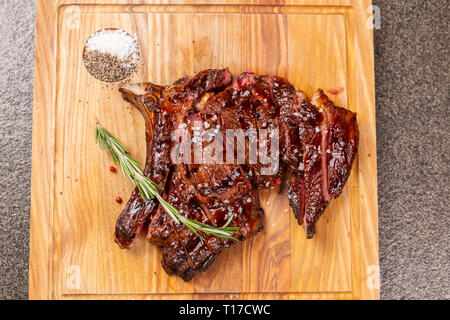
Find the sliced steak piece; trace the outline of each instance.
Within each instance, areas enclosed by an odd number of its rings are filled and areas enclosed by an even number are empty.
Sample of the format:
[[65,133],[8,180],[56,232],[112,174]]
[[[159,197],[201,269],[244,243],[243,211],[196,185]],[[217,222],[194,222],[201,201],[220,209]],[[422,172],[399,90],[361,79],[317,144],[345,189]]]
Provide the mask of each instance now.
[[[258,190],[272,186],[281,175],[282,171],[279,149],[279,108],[273,98],[273,78],[268,76],[257,76],[249,71],[239,75],[232,87],[212,98],[208,109],[202,112],[203,121],[210,127],[221,128],[226,152],[224,162],[239,164],[251,182],[254,188]],[[218,123],[210,123],[210,119],[214,119]]]
[[[275,102],[273,93],[274,89],[274,82],[273,77],[265,76],[256,76],[249,72],[244,72],[238,79],[239,86],[234,95],[235,113],[238,117],[238,121],[242,124],[240,128],[245,131],[255,129],[257,138],[255,143],[251,141],[253,148],[258,150],[257,162],[252,162],[247,159],[244,169],[250,176],[254,186],[258,190],[270,187],[281,177],[282,171],[279,142],[280,144],[279,117],[280,114],[279,105]],[[246,149],[246,154],[250,156],[252,152],[247,144]]]
[[[163,87],[149,83],[130,85],[120,88],[123,98],[138,108],[141,112],[145,120],[147,149],[144,173],[157,184],[164,187],[171,167],[171,136],[178,124],[183,123],[187,114],[192,110],[197,100],[207,92],[218,91],[228,86],[232,80],[232,76],[228,69],[217,70],[213,69],[200,72],[192,77],[185,77],[178,80],[172,85]],[[139,191],[135,189],[129,201],[118,218],[116,223],[115,240],[121,248],[130,247],[135,239],[140,233],[150,217],[155,212],[158,202],[152,201],[145,203],[139,195]]]
[[297,115],[299,135],[302,146],[303,157],[298,171],[293,172],[289,193],[290,203],[299,222],[304,228],[309,239],[313,237],[316,231],[316,223],[327,207],[332,198],[339,196],[350,174],[353,162],[357,153],[359,134],[355,114],[343,108],[335,106],[322,91],[318,90],[312,100],[311,104],[305,101],[302,102]]
[[280,111],[280,127],[281,149],[282,159],[283,165],[292,170],[298,171],[303,157],[303,143],[299,134],[299,127],[307,118],[301,114],[302,105],[306,100],[306,95],[300,91],[283,78],[275,77],[273,94]]

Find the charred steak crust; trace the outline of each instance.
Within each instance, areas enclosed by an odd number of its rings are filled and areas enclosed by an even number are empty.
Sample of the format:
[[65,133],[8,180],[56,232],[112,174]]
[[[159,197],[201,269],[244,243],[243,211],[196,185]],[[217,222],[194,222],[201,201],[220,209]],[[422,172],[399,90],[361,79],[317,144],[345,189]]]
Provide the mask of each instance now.
[[[234,214],[232,225],[240,228],[240,242],[255,235],[263,229],[262,217],[264,212],[259,203],[258,190],[270,187],[288,170],[292,173],[288,194],[295,216],[304,228],[309,239],[315,235],[315,224],[332,199],[339,196],[348,178],[357,152],[359,136],[355,114],[345,109],[335,106],[321,90],[317,91],[310,103],[306,96],[284,79],[276,76],[257,76],[251,72],[245,72],[238,76],[231,86],[232,76],[228,69],[211,69],[202,71],[191,77],[183,77],[170,86],[157,86],[150,83],[126,86],[120,89],[124,99],[137,107],[145,118],[147,146],[147,155],[144,173],[156,183],[165,187],[162,196],[180,211],[181,215],[219,228]],[[165,271],[189,281],[197,274],[208,269],[222,250],[236,242],[203,234],[204,242],[183,225],[177,225],[157,202],[144,203],[136,189],[117,221],[115,237],[117,243],[124,248],[129,247],[140,233],[148,226],[147,236],[150,242],[162,248],[162,264]],[[171,133],[182,123],[192,134],[194,123],[200,121],[204,128],[213,128],[217,134],[225,136],[228,129],[253,130],[258,136],[271,130],[279,134],[279,154],[268,154],[272,163],[249,163],[249,145],[236,140],[231,147],[244,149],[246,156],[245,163],[240,163],[236,152],[233,164],[208,165],[194,162],[187,164],[175,164],[171,162],[171,153],[175,143],[171,139]],[[261,173],[275,162],[280,163],[270,175]],[[202,147],[207,148],[210,142],[202,141]]]

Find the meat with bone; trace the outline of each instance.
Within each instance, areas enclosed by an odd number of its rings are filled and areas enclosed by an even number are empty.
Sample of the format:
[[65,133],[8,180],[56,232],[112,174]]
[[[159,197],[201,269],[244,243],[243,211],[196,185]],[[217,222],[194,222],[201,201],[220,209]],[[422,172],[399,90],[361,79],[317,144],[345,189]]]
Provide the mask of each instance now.
[[[257,76],[250,72],[245,72],[239,76],[231,87],[226,88],[231,82],[231,75],[228,70],[205,70],[190,78],[186,76],[170,86],[163,87],[150,84],[130,85],[121,89],[124,99],[134,104],[144,114],[147,136],[147,159],[144,174],[165,188],[163,195],[182,215],[215,227],[221,226],[233,215],[232,225],[240,228],[240,240],[244,240],[263,229],[262,219],[263,211],[260,206],[257,191],[270,186],[287,170],[292,172],[291,184],[289,190],[290,203],[300,224],[304,225],[308,239],[315,234],[315,224],[332,198],[339,196],[348,177],[357,152],[358,134],[355,114],[335,106],[320,89],[311,103],[307,101],[306,96],[283,78],[268,76]],[[222,249],[232,245],[235,241],[202,234],[204,241],[184,226],[175,224],[168,214],[155,202],[144,204],[136,190],[117,222],[116,241],[123,247],[128,247],[148,222],[148,239],[162,248],[162,264],[167,273],[182,277],[186,281],[208,268]],[[225,154],[218,154],[219,163],[207,163],[192,161],[185,163],[172,163],[170,157],[175,144],[170,137],[180,124],[192,134],[195,130],[196,123],[215,134],[213,141],[220,136],[226,152],[231,147],[233,160],[230,164]],[[241,129],[251,139],[247,132],[255,132],[260,144],[262,133],[273,132],[280,138],[279,145],[272,149],[273,140],[266,140],[269,162],[249,162],[252,153],[251,144],[239,138],[233,139],[231,143],[225,138],[229,129]],[[202,148],[207,150],[213,144],[207,139],[200,142]],[[245,161],[239,161],[243,149]]]
[[[144,174],[157,184],[161,186],[165,186],[171,165],[170,155],[171,151],[171,136],[178,124],[183,122],[186,115],[192,110],[197,99],[207,92],[218,91],[228,86],[233,79],[228,69],[220,70],[207,70],[200,72],[192,77],[183,77],[170,86],[160,86],[149,83],[128,85],[120,89],[124,99],[137,107],[145,119],[146,143],[147,150]],[[155,201],[144,203],[136,188],[116,223],[115,240],[122,248],[130,247],[135,239],[140,233],[148,221],[149,217],[154,214],[159,204]]]

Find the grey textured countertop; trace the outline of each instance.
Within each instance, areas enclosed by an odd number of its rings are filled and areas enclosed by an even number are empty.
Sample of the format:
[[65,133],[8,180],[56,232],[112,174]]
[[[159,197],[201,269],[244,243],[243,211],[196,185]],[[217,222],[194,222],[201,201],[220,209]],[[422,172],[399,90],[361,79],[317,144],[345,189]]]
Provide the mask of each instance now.
[[[449,258],[450,231],[449,198],[449,153],[450,149],[449,130],[450,119],[449,98],[449,22],[448,9],[444,1],[400,0],[373,1],[380,6],[382,20],[381,29],[375,31],[375,56],[378,163],[379,217],[381,280],[381,298],[386,299],[450,299]],[[1,63],[0,82],[0,212],[1,216],[0,253],[0,299],[26,299],[28,294],[28,258],[33,89],[34,32],[35,4],[30,0],[0,0],[0,59]]]

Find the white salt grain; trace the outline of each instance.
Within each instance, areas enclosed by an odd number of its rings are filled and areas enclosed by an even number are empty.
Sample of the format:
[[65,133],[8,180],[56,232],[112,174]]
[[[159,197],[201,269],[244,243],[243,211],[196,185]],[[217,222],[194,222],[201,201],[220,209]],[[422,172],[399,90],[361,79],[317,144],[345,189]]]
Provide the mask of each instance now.
[[124,62],[124,65],[128,67],[138,64],[139,60],[139,49],[138,40],[136,35],[132,36],[122,30],[107,30],[103,29],[90,37],[86,44],[86,50],[91,51],[96,51],[113,56]]

